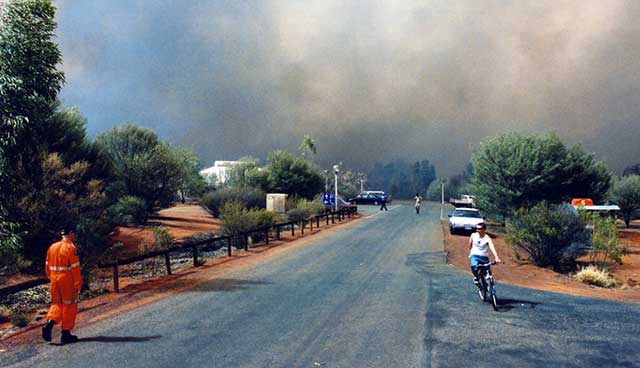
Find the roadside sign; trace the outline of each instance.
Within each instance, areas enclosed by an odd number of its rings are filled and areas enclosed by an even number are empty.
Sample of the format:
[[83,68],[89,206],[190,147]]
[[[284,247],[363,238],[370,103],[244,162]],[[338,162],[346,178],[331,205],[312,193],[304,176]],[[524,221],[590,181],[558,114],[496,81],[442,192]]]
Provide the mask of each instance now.
[[331,193],[324,193],[323,196],[323,204],[328,206],[331,205],[331,206],[335,205],[335,194]]

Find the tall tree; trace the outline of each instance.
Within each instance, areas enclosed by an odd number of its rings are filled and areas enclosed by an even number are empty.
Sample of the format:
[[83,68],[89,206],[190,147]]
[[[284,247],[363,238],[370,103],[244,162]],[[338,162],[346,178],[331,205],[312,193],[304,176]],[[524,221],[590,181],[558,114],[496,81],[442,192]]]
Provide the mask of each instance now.
[[268,166],[269,174],[275,190],[281,193],[285,193],[294,196],[310,199],[322,191],[324,183],[323,177],[319,169],[303,158],[284,151],[275,151],[270,154],[268,158]]
[[629,227],[631,221],[640,214],[640,175],[632,175],[630,176],[626,176],[619,180],[614,182],[611,191],[611,200],[618,205],[619,205],[626,227]]
[[55,10],[50,0],[9,0],[0,3],[0,201],[7,203],[16,203],[9,200],[21,186],[15,180],[21,176],[17,172],[32,173],[35,178],[40,174],[41,148],[41,139],[46,133],[43,129],[43,123],[52,117],[55,107],[55,101],[64,81],[64,74],[56,68],[63,61],[58,47],[54,41],[56,27]]
[[504,217],[510,217],[517,208],[529,207],[541,201],[556,203],[569,200],[574,197],[589,197],[597,201],[602,200],[606,194],[610,184],[611,178],[604,163],[595,161],[593,157],[587,154],[577,145],[567,149],[555,134],[549,134],[526,136],[515,134],[504,134],[484,141],[472,158],[474,175],[469,186],[471,193],[477,196],[479,206],[489,213]]
[[303,140],[299,148],[303,157],[307,158],[308,153],[313,153],[314,155],[318,152],[317,151],[315,140],[309,135],[304,134]]

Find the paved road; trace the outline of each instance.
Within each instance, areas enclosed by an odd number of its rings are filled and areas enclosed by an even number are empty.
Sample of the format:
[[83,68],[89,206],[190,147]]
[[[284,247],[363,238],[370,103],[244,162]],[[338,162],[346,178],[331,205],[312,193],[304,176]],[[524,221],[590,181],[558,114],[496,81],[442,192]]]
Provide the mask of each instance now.
[[0,354],[1,366],[24,367],[337,367],[491,367],[512,366],[535,367],[640,367],[640,305],[566,296],[501,285],[497,291],[504,301],[500,312],[494,312],[490,305],[479,301],[467,274],[446,266],[438,223],[439,209],[426,207],[421,215],[416,215],[411,206],[392,205],[389,212],[380,213],[371,208],[372,217],[342,231],[315,241],[307,246],[274,258],[243,273],[229,274],[226,279],[202,285],[196,289],[122,315],[117,319],[97,323],[76,331],[87,340],[72,346],[37,345],[18,352]]

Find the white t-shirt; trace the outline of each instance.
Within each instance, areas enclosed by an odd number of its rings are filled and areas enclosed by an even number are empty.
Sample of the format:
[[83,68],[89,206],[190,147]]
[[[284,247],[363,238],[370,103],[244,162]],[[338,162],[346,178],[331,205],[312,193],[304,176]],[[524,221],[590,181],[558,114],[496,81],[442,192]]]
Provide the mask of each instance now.
[[470,256],[475,255],[479,256],[488,257],[489,255],[489,244],[492,244],[491,238],[485,233],[484,237],[480,237],[479,233],[477,231],[471,235],[471,239],[472,247],[470,251]]

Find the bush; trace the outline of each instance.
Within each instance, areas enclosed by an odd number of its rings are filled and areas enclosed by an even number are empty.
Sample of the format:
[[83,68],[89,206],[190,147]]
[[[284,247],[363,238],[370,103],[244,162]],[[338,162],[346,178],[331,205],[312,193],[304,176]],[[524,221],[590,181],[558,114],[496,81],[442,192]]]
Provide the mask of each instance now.
[[[253,209],[247,210],[241,202],[233,200],[225,203],[221,211],[222,227],[223,234],[228,235],[234,235],[243,232],[252,231],[267,226],[272,226],[275,222],[275,214],[262,209]],[[265,236],[261,233],[250,234],[254,241],[262,241]],[[238,246],[243,244],[243,240],[239,239],[233,239],[234,245]]]
[[306,220],[307,220],[312,216],[311,211],[307,208],[294,208],[286,212],[288,221],[293,222],[300,222]]
[[578,216],[569,205],[550,206],[546,202],[542,202],[529,209],[525,208],[517,210],[512,219],[507,225],[507,241],[512,245],[525,251],[533,263],[541,267],[549,267],[558,268],[562,266],[575,264],[575,260],[580,254],[581,247],[575,245],[585,242],[585,234],[584,225]]
[[23,312],[15,312],[17,313],[13,313],[10,319],[11,319],[11,323],[15,326],[20,327],[24,327],[28,325],[31,320],[30,316],[27,313]]
[[166,227],[159,226],[152,229],[155,241],[154,245],[156,250],[163,250],[167,249],[172,246],[175,242],[175,237],[170,233]]
[[591,265],[583,268],[573,276],[575,279],[583,283],[608,288],[616,286],[616,281],[604,270],[599,269],[595,266]]
[[591,237],[590,235],[591,246],[590,259],[591,263],[597,264],[602,268],[606,268],[611,259],[618,264],[622,264],[622,256],[628,253],[627,248],[618,244],[618,237],[615,219],[610,217],[604,218],[596,213],[590,213],[583,210],[579,210],[580,216],[584,224],[588,224],[591,229]]
[[0,305],[0,323],[4,323],[5,322],[10,321],[12,314],[12,310],[7,307]]
[[133,196],[125,196],[120,198],[112,208],[114,218],[117,223],[130,225],[135,224],[143,224],[147,220],[148,208],[146,202],[141,198]]
[[640,175],[632,175],[622,178],[621,180],[614,182],[610,195],[612,201],[619,205],[621,213],[625,223],[626,227],[629,227],[630,223],[633,219],[637,218],[640,213]]
[[231,201],[236,201],[242,204],[244,208],[252,209],[256,208],[261,209],[265,208],[266,204],[266,196],[264,192],[259,189],[244,187],[242,188],[225,188],[206,194],[201,200],[203,205],[209,209],[215,217],[220,217],[221,211],[225,203]]

